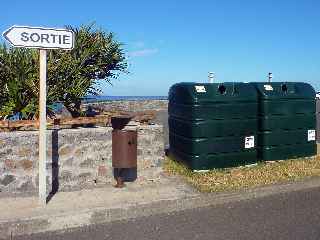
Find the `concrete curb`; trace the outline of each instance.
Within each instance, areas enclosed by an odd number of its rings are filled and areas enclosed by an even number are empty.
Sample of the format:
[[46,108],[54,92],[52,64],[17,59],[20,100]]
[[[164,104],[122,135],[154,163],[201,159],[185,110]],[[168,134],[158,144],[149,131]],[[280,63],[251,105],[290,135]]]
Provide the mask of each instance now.
[[34,233],[60,231],[96,224],[106,223],[116,221],[166,213],[172,213],[178,211],[211,206],[252,199],[258,199],[272,195],[281,194],[308,189],[320,187],[320,178],[313,178],[302,182],[297,182],[261,187],[252,190],[230,193],[206,194],[199,194],[195,196],[177,199],[157,201],[155,202],[127,206],[124,208],[116,208],[112,209],[103,207],[87,209],[76,212],[68,212],[57,214],[44,215],[39,217],[19,219],[6,222],[0,222],[0,239],[5,239],[20,235],[26,235]]

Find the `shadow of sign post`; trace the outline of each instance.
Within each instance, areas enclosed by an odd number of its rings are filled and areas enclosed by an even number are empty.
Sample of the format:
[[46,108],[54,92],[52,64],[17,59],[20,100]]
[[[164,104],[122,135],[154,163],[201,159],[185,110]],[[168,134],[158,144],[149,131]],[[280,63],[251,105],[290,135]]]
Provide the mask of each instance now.
[[39,59],[40,63],[40,83],[39,106],[39,203],[42,205],[46,205],[47,201],[46,176],[46,152],[47,148],[46,139],[46,88],[47,62],[47,50],[52,49],[72,50],[74,46],[74,33],[70,30],[64,29],[50,28],[23,26],[12,26],[3,33],[3,37],[14,47],[31,48],[39,49],[40,53]]

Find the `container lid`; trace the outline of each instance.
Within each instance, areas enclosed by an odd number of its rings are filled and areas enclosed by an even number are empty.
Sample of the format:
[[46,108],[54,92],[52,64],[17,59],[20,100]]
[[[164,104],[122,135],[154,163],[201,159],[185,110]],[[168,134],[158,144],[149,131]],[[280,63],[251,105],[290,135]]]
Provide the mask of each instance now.
[[316,95],[315,91],[311,85],[307,83],[299,82],[255,82],[251,84],[256,87],[259,97],[263,99],[315,99],[315,95]]
[[179,83],[174,85],[170,88],[169,95],[169,102],[172,103],[189,104],[196,103],[202,104],[218,102],[239,101],[257,101],[257,92],[255,88],[251,85],[247,83],[235,82],[226,82],[222,83]]

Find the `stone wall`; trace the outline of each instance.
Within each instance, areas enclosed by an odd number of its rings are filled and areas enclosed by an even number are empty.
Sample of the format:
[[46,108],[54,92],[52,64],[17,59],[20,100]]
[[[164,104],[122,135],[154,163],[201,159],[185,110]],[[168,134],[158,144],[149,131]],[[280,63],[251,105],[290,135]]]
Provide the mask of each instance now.
[[84,109],[87,109],[88,105],[92,106],[95,109],[102,111],[122,111],[137,112],[146,111],[150,110],[155,111],[155,119],[150,121],[151,123],[159,124],[164,126],[164,136],[163,141],[167,147],[169,143],[168,130],[168,100],[126,100],[122,101],[118,100],[113,100],[115,101],[110,101],[94,103],[84,104]]
[[[114,181],[112,163],[112,128],[106,127],[92,128],[66,129],[48,131],[47,140],[48,147],[47,158],[47,184],[48,192],[57,190],[62,191],[71,191],[83,188],[99,187],[105,184],[113,184]],[[38,179],[38,133],[35,131],[19,131],[15,132],[0,132],[0,196],[11,194],[23,193],[34,194],[37,192]],[[164,156],[163,127],[159,125],[153,125],[151,126],[138,126],[138,157],[137,182],[154,181],[159,177]]]

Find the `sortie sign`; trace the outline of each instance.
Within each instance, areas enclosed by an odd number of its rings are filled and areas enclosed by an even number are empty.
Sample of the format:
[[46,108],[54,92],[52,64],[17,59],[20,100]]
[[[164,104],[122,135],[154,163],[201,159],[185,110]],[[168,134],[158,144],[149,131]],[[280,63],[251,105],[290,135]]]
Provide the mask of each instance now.
[[47,68],[47,49],[56,49],[71,50],[74,46],[74,34],[72,31],[65,29],[58,29],[37,27],[19,26],[13,26],[3,33],[3,37],[12,45],[15,47],[31,48],[35,48],[39,49],[40,74],[39,109],[39,185],[39,200],[40,204],[45,205],[47,202],[47,191],[46,180],[47,174],[46,170],[47,156],[46,129],[47,131],[46,122],[46,90]]
[[4,38],[9,42],[15,47],[35,48],[46,49],[60,49],[71,50],[74,45],[74,34],[71,30],[64,29],[44,28],[40,27],[18,26],[13,26],[6,30],[3,34]]

